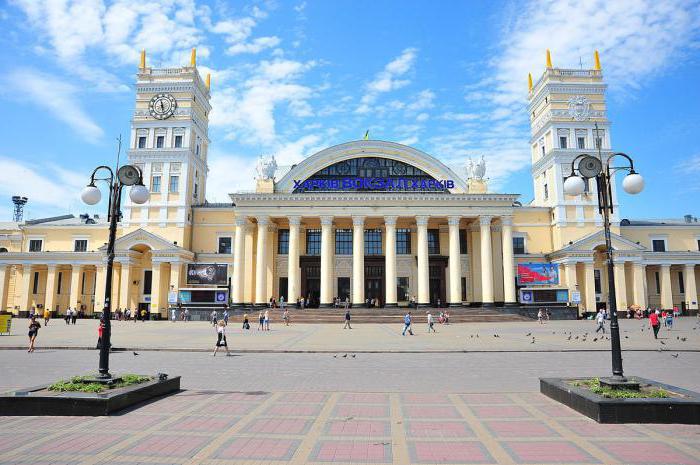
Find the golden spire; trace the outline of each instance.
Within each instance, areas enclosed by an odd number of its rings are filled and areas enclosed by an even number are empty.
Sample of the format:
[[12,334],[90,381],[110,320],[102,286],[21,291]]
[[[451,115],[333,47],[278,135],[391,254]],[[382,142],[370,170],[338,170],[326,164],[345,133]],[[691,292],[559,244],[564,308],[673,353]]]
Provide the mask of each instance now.
[[196,65],[196,48],[192,48],[191,53],[190,67],[195,67]]
[[598,71],[602,71],[599,54],[598,50],[595,50],[594,53],[594,69]]
[[529,92],[532,92],[533,88],[533,82],[531,73],[528,73],[528,88]]
[[145,69],[146,67],[146,53],[145,49],[142,49],[140,55],[140,64],[139,68],[141,69]]
[[547,49],[546,52],[546,68],[549,69],[553,68],[551,58],[551,54],[549,49]]
[[206,80],[206,88],[209,89],[210,89],[211,81],[211,74],[209,73],[207,73]]

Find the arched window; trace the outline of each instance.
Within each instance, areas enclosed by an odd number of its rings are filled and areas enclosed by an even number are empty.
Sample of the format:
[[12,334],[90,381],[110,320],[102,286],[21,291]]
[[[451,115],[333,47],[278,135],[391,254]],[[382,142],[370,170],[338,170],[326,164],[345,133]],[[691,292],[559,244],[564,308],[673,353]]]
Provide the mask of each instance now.
[[0,247],[0,253],[4,253],[8,252],[7,248],[3,247]]

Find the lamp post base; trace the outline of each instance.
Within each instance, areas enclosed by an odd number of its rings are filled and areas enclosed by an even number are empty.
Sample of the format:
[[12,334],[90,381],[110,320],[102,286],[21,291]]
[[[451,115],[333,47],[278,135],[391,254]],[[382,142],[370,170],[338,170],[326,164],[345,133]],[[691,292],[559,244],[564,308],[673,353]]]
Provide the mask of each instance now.
[[617,389],[640,390],[640,383],[635,379],[629,379],[625,377],[621,376],[613,376],[611,377],[599,378],[600,384],[602,387],[606,387],[612,389]]

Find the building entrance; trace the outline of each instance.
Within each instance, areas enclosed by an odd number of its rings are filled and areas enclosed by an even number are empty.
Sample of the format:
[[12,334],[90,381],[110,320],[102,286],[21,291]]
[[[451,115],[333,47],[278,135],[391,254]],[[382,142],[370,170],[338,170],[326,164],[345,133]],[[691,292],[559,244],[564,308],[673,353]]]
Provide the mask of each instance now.
[[[306,307],[318,307],[320,300],[320,256],[305,256],[300,258],[301,278],[301,287],[302,295],[306,300]],[[290,297],[295,301],[297,297]]]
[[384,279],[385,265],[385,261],[384,257],[369,257],[365,256],[365,300],[370,302],[374,299],[376,305],[377,298],[379,301],[379,305],[383,306],[385,302],[385,283]]
[[439,256],[441,257],[429,257],[429,294],[430,304],[433,306],[446,306],[446,297],[445,272],[448,259],[445,257]]

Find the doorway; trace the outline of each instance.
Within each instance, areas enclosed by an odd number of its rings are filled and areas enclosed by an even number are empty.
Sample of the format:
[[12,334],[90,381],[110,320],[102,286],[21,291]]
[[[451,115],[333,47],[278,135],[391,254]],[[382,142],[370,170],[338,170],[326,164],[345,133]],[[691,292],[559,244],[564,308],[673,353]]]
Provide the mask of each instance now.
[[306,256],[300,257],[301,279],[301,287],[302,295],[306,300],[306,307],[318,307],[320,299],[320,257],[316,256]]
[[446,306],[446,296],[445,273],[447,262],[447,257],[429,257],[429,297],[431,306]]
[[379,257],[373,256],[371,257],[365,256],[365,300],[379,299],[380,306],[383,306],[385,302],[385,287],[384,282],[385,261],[384,257]]

